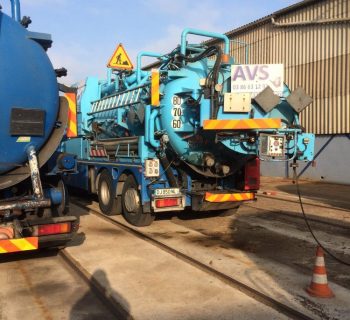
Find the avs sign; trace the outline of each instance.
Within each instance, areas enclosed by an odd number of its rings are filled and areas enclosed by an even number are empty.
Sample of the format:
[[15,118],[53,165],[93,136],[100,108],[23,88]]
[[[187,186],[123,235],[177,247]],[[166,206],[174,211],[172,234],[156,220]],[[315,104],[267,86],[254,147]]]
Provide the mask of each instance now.
[[284,74],[283,64],[254,64],[249,65],[231,65],[231,93],[251,93],[251,96],[254,97],[268,86],[270,86],[274,93],[281,96],[283,92],[283,88]]

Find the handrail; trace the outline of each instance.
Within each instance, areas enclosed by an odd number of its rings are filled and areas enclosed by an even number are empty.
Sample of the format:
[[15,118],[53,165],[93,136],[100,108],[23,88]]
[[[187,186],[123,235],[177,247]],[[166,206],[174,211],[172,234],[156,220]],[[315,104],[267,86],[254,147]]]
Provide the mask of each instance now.
[[145,56],[159,58],[163,56],[162,54],[158,53],[144,51],[140,51],[137,57],[136,75],[138,85],[139,84],[141,80],[141,58]]
[[224,41],[224,54],[228,55],[229,53],[229,39],[226,35],[218,33],[205,31],[196,29],[187,28],[185,29],[184,29],[181,35],[181,54],[185,55],[186,53],[186,39],[188,34],[203,36],[211,38],[215,38],[220,39]]

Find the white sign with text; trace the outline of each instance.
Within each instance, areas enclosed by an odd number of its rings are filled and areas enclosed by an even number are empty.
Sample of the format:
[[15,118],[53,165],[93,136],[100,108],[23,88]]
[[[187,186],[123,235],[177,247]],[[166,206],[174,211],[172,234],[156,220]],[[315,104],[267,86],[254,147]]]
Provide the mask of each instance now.
[[231,65],[231,93],[251,93],[252,98],[268,86],[270,86],[274,93],[281,96],[283,92],[284,75],[284,71],[283,64],[251,64],[247,65]]

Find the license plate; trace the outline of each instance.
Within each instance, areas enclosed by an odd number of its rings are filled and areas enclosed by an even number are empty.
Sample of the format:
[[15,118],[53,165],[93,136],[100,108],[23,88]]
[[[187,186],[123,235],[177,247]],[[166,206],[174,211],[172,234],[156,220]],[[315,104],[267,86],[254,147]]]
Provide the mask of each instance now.
[[178,188],[166,188],[162,189],[155,189],[154,191],[154,195],[157,196],[161,196],[176,195],[180,194],[180,189]]

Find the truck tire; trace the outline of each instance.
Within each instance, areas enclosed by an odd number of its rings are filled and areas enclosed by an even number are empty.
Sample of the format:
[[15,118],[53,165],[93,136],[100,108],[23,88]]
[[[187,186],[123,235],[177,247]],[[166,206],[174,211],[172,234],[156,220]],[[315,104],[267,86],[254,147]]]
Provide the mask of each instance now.
[[141,227],[142,226],[147,226],[151,224],[155,218],[155,215],[151,213],[144,213],[141,203],[141,199],[140,194],[138,190],[138,185],[135,179],[132,175],[129,175],[126,180],[123,187],[122,196],[122,201],[123,215],[126,221],[135,226]]
[[98,182],[98,194],[99,206],[101,210],[104,214],[109,216],[114,215],[117,213],[116,208],[116,199],[115,188],[113,185],[113,179],[109,171],[105,170],[100,174],[100,176]]

